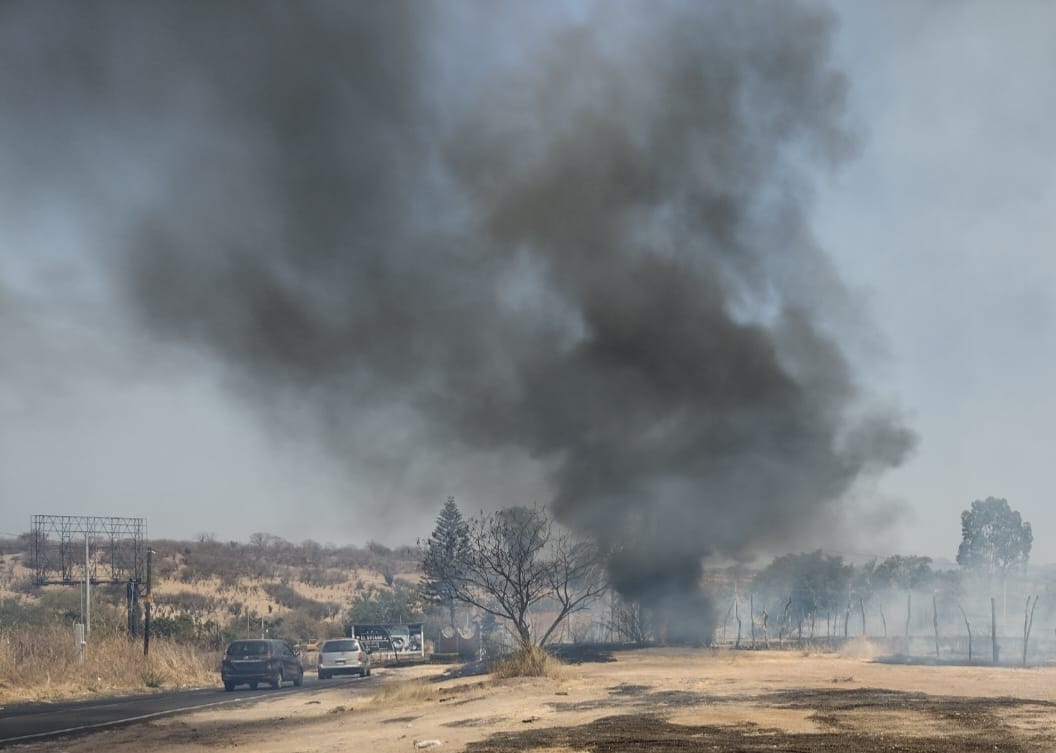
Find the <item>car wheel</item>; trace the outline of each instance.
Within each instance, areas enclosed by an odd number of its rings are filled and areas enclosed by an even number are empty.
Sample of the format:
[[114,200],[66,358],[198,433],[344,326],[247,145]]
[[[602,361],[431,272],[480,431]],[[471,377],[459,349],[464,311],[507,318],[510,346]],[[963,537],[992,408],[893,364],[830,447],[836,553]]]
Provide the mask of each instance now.
[[252,690],[256,690],[258,686],[258,683],[254,681],[249,683],[249,688]]
[[274,675],[271,680],[271,685],[273,689],[279,689],[284,681],[284,675],[281,667],[276,670]]
[[371,676],[372,670],[372,668],[368,668],[367,671],[367,675],[368,677]]
[[232,692],[235,688],[235,683],[230,681],[224,681],[224,687],[227,692]]
[[321,671],[318,674],[319,681],[320,680],[325,680],[329,678],[329,674],[325,672]]
[[361,667],[359,671],[359,674],[361,678],[365,678],[367,676],[368,672],[366,669]]
[[294,687],[301,687],[303,684],[303,680],[304,674],[302,668],[298,673],[294,681]]

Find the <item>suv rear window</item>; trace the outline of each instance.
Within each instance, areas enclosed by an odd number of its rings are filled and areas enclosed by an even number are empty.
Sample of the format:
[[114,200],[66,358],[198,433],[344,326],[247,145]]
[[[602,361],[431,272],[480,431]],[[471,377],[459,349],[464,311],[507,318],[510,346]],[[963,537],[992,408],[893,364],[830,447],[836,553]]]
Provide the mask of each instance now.
[[355,640],[334,640],[325,642],[320,650],[323,653],[327,653],[353,651],[359,651],[359,643]]
[[230,644],[227,650],[228,656],[237,657],[249,657],[262,656],[268,654],[268,644],[262,640],[254,641],[237,641]]

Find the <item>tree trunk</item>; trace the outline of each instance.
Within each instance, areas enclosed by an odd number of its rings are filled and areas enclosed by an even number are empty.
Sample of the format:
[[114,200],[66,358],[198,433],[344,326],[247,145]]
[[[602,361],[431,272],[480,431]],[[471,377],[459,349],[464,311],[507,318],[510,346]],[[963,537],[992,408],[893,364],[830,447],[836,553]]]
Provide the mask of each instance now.
[[1026,602],[1024,618],[1023,658],[1022,659],[1023,666],[1025,667],[1027,663],[1028,644],[1033,620],[1034,612],[1039,597],[1036,594],[1031,602],[1031,596],[1028,595]]
[[905,628],[906,654],[907,656],[911,655],[910,634],[911,612],[911,591],[907,595],[907,612]]
[[935,646],[936,656],[938,659],[940,655],[939,632],[938,628],[937,605],[937,598],[933,593],[933,625],[935,637]]

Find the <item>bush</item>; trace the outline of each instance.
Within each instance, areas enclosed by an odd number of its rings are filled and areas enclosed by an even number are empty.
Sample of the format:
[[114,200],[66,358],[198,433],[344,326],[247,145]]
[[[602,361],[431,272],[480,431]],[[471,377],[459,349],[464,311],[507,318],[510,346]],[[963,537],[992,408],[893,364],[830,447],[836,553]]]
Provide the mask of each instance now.
[[543,648],[534,645],[529,647],[523,648],[508,656],[493,662],[491,669],[492,674],[497,678],[530,677],[546,677],[557,679],[562,676],[562,663]]

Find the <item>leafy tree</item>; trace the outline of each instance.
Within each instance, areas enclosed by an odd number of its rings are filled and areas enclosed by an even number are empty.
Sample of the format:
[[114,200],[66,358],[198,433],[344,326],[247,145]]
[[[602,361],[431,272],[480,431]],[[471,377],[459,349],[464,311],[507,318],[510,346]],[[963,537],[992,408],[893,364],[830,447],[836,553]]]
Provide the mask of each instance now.
[[935,575],[931,567],[931,558],[923,556],[912,556],[893,555],[877,565],[873,575],[873,584],[880,589],[901,590],[906,592],[906,634],[908,639],[911,624],[912,606],[912,593],[935,583]]
[[757,591],[771,594],[780,599],[786,600],[788,617],[791,622],[813,621],[813,617],[820,612],[836,612],[846,605],[850,591],[853,567],[844,563],[842,557],[825,554],[820,550],[807,554],[789,554],[776,558],[764,569],[758,573],[753,581],[753,588]]
[[448,497],[437,519],[436,527],[427,541],[422,562],[423,575],[421,583],[422,593],[427,600],[440,605],[448,610],[451,628],[455,626],[456,587],[455,582],[459,575],[461,565],[467,554],[469,542],[469,528],[457,506],[453,497]]
[[[555,630],[568,615],[585,608],[605,591],[603,560],[595,546],[554,528],[553,522],[547,513],[537,508],[511,507],[489,514],[483,513],[469,522],[467,544],[453,568],[452,589],[453,598],[510,623],[524,648],[546,644]],[[533,608],[543,603],[555,605],[555,615],[549,626],[537,637],[532,636],[531,617]]]
[[933,579],[934,575],[931,566],[931,558],[923,556],[912,556],[894,555],[886,559],[877,566],[873,575],[873,582],[877,587],[910,591],[926,586]]
[[393,588],[382,588],[373,586],[356,594],[352,600],[347,615],[349,624],[376,624],[418,622],[422,620],[422,607],[419,590],[397,579]]
[[989,497],[987,499],[974,501],[970,509],[962,512],[962,539],[957,556],[957,563],[967,569],[975,570],[989,576],[998,575],[1004,580],[1010,570],[1016,567],[1025,567],[1029,559],[1033,538],[1030,524],[1023,521],[1019,512],[1011,509],[1006,499]]

